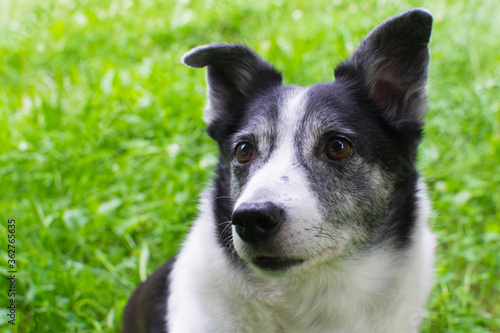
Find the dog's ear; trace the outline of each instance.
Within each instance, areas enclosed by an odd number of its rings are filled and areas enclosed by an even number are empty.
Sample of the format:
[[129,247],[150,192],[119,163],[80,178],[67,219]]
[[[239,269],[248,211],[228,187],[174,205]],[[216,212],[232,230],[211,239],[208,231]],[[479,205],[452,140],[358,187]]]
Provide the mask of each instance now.
[[220,120],[231,120],[239,115],[234,114],[243,100],[251,95],[282,83],[282,78],[281,74],[249,48],[241,44],[212,44],[194,48],[183,56],[182,62],[189,67],[198,68],[206,67],[208,105],[205,108],[204,118],[207,124]]
[[429,12],[421,9],[413,9],[388,19],[368,34],[348,60],[336,68],[335,75],[337,80],[361,81],[372,99],[388,118],[397,121],[404,120],[421,121],[427,110],[425,86],[427,79],[427,72],[429,59],[428,48],[432,26],[432,17]]

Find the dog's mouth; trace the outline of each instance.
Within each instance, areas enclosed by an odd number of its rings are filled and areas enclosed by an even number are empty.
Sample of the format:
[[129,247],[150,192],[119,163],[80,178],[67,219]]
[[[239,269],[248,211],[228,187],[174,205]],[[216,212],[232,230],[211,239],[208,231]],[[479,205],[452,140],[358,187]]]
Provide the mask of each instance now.
[[278,256],[279,255],[258,255],[245,260],[259,270],[271,273],[279,273],[277,274],[288,272],[298,267],[309,267],[324,262],[328,261],[334,256],[339,254],[339,245],[328,247],[319,252],[314,256],[310,258],[301,259]]
[[281,271],[285,271],[295,266],[302,264],[305,261],[301,259],[285,258],[281,257],[265,256],[258,256],[252,259],[251,263],[258,268],[267,271],[271,271],[276,272]]

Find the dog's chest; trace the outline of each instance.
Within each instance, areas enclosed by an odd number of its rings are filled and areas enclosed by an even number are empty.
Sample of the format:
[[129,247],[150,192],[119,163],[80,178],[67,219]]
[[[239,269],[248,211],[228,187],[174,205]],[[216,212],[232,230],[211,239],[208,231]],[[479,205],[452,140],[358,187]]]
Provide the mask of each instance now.
[[[235,326],[242,332],[252,332],[275,333],[282,332],[291,333],[308,332],[313,333],[332,332],[368,332],[371,328],[365,325],[379,325],[371,319],[375,316],[384,317],[384,299],[392,295],[385,290],[374,286],[378,281],[369,282],[360,277],[346,276],[342,278],[332,279],[332,274],[326,273],[320,273],[306,279],[297,279],[286,284],[276,281],[268,285],[260,285],[252,297],[243,298],[235,294],[230,306],[234,312],[234,320],[229,324],[233,327],[226,327],[228,332],[234,332]],[[384,285],[390,285],[389,281],[384,281]],[[380,294],[373,293],[374,290],[378,290]]]
[[310,332],[331,332],[336,328],[344,326],[340,324],[346,320],[337,312],[328,310],[331,306],[324,297],[320,297],[314,305],[307,303],[300,304],[298,298],[287,303],[280,301],[273,303],[254,302],[247,304],[246,311],[242,313],[238,321],[239,327],[252,327],[253,332],[277,333]]

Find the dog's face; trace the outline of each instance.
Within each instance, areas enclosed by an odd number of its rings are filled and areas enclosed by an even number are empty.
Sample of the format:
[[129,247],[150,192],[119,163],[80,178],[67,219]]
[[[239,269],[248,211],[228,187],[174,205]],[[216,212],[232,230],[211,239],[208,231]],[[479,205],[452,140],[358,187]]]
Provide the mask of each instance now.
[[[426,11],[412,10],[386,21],[369,34],[349,59],[336,68],[334,82],[318,84],[307,88],[282,85],[281,74],[247,47],[237,44],[215,44],[199,47],[186,54],[183,62],[192,67],[207,67],[208,99],[205,115],[209,133],[220,145],[222,170],[229,174],[232,240],[236,253],[253,268],[265,274],[283,274],[329,260],[333,257],[354,254],[381,243],[389,243],[397,249],[408,243],[414,216],[411,205],[417,177],[412,165],[421,134],[422,118],[426,112],[425,89],[428,61],[427,46],[431,32],[432,18]],[[218,221],[227,228],[230,221]]]

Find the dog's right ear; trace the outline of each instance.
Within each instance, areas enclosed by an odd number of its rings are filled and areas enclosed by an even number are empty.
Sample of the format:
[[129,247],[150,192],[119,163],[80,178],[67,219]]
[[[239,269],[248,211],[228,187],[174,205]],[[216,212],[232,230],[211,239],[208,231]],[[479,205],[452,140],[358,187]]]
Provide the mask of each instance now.
[[361,43],[349,59],[338,67],[335,71],[335,79],[361,81],[368,91],[371,98],[387,118],[398,121],[421,121],[427,109],[425,88],[429,59],[428,48],[432,27],[432,16],[426,10],[418,9],[412,9],[387,20],[373,30]]
[[249,48],[241,44],[211,44],[194,48],[183,56],[182,62],[189,67],[198,68],[207,67],[207,94],[208,102],[204,112],[204,119],[207,124],[212,124],[218,121],[232,121],[241,115],[236,114],[240,104],[252,94],[282,84],[282,75]]

